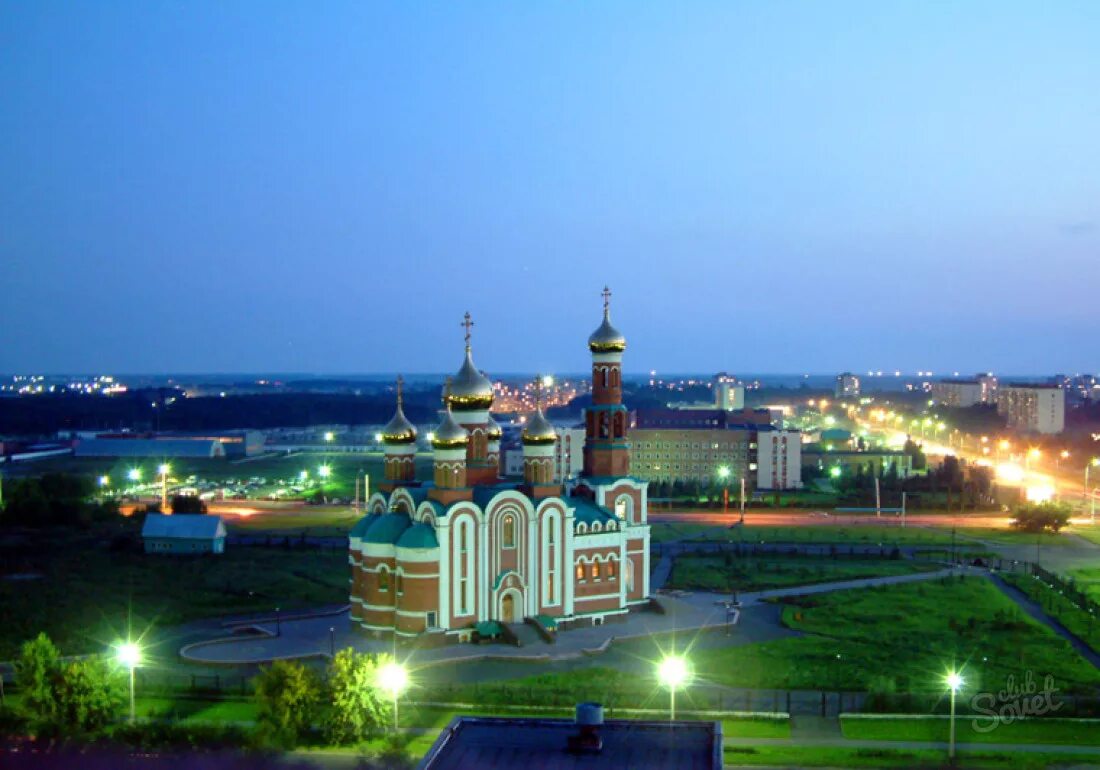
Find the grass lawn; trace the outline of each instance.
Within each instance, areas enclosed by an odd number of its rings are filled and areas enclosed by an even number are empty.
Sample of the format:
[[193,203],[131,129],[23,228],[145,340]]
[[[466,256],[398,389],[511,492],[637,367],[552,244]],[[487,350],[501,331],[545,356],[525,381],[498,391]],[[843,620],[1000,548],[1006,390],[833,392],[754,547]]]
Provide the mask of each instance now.
[[1100,567],[1091,567],[1071,570],[1069,574],[1083,591],[1095,601],[1100,602]]
[[[189,556],[149,555],[131,550],[111,550],[111,536],[133,530],[133,524],[125,522],[85,534],[54,531],[38,533],[0,546],[0,559],[6,574],[24,574],[28,579],[0,580],[0,605],[5,622],[0,625],[0,660],[13,658],[22,642],[43,631],[51,636],[65,655],[102,650],[126,634],[128,613],[136,635],[154,624],[162,626],[227,614],[270,611],[277,605],[285,610],[343,603],[347,598],[348,570],[344,549],[306,550],[275,548],[228,548],[223,555]],[[174,658],[176,650],[149,651]]]
[[334,508],[326,506],[305,506],[291,511],[267,511],[246,516],[224,515],[223,519],[230,534],[271,534],[275,535],[302,534],[321,536],[336,535],[346,535],[361,516],[345,506]]
[[971,577],[938,580],[829,593],[786,600],[782,616],[786,625],[803,632],[802,636],[736,647],[699,650],[692,654],[699,675],[719,684],[757,688],[855,690],[940,693],[943,674],[953,663],[963,668],[968,683],[975,688],[1001,690],[1010,674],[1019,678],[1030,669],[1038,678],[1051,674],[1060,689],[1088,689],[1100,685],[1100,673],[1045,627],[1027,618],[998,588],[985,578]]
[[1072,545],[1074,540],[1063,533],[1056,534],[1047,532],[1040,535],[1033,533],[1022,532],[1007,528],[958,528],[958,534],[1000,545],[1027,545],[1034,546],[1037,541],[1041,543],[1042,547]]
[[[789,526],[756,526],[745,524],[744,543],[760,542],[821,543],[842,545],[864,545],[873,544],[888,547],[895,545],[926,545],[931,546],[950,545],[952,541],[950,529],[914,527],[901,528],[900,523],[887,525],[870,523],[850,526],[823,523],[819,525]],[[737,542],[742,538],[736,528],[708,527],[703,533],[704,539]]]
[[[930,770],[947,767],[946,752],[941,750],[866,749],[833,747],[795,746],[771,746],[743,747],[726,745],[723,758],[727,765],[736,766],[752,765],[757,766],[855,768],[903,768],[907,770]],[[1019,752],[959,751],[954,767],[978,770],[1040,770],[1057,767],[1088,767],[1086,761],[1094,758],[1068,754],[1039,754]]]
[[940,569],[938,564],[881,559],[869,560],[844,560],[821,557],[747,557],[743,559],[732,557],[728,564],[722,556],[679,556],[675,559],[668,586],[675,588],[722,591],[729,590],[732,586],[741,591],[751,591],[772,588],[873,577],[903,575]]
[[1094,526],[1086,524],[1079,526],[1072,526],[1066,530],[1069,534],[1073,534],[1085,539],[1094,544],[1100,545],[1100,526]]
[[[975,730],[975,724],[984,729],[990,725],[989,719],[984,717],[978,721],[961,715],[956,721],[957,741],[961,743],[978,743],[1062,744],[1100,746],[1100,721],[1047,718],[1031,719],[996,725],[995,729],[984,731]],[[891,718],[844,716],[841,721],[842,733],[849,739],[945,742],[949,740],[949,719],[945,717]]]

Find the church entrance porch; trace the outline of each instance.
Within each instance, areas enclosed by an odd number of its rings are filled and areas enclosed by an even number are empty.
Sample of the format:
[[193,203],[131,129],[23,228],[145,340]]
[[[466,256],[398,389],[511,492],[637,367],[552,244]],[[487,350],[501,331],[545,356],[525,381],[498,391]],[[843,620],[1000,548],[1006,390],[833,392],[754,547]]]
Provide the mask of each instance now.
[[522,623],[526,615],[525,606],[525,585],[519,574],[511,570],[506,570],[499,575],[494,586],[493,619],[505,624]]

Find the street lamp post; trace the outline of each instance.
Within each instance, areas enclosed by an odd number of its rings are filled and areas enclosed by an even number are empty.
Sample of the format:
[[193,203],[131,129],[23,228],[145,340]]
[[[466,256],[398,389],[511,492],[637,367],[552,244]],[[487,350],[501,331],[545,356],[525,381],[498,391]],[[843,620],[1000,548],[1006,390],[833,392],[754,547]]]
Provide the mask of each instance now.
[[953,760],[955,756],[955,739],[956,733],[955,729],[956,695],[958,690],[964,682],[961,677],[956,671],[951,671],[947,677],[947,684],[950,690],[950,713],[949,736],[949,759]]
[[135,670],[141,660],[141,651],[136,643],[129,641],[117,645],[117,658],[120,663],[128,668],[129,674],[129,720],[131,724],[135,721]]
[[661,662],[658,672],[660,680],[669,690],[670,698],[670,723],[675,721],[675,691],[686,683],[690,675],[686,662],[682,656],[671,655],[667,657]]

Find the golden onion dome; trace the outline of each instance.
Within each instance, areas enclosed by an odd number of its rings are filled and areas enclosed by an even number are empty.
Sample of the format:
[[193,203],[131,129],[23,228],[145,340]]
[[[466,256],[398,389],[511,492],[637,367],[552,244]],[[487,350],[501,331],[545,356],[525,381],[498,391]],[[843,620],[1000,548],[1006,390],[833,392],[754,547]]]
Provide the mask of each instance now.
[[543,414],[540,406],[521,432],[523,445],[544,445],[554,443],[557,439],[556,431]]
[[493,399],[493,389],[491,381],[477,369],[473,362],[470,348],[467,347],[464,361],[459,371],[452,380],[448,403],[451,407],[459,411],[467,411],[487,409],[491,406]]
[[486,427],[487,436],[489,441],[500,441],[503,436],[503,430],[490,414]]
[[449,449],[465,447],[468,439],[468,431],[456,422],[449,407],[444,410],[444,416],[439,426],[435,429],[431,441],[433,448],[438,449]]
[[623,352],[626,346],[626,338],[610,323],[609,312],[609,305],[610,291],[606,286],[603,293],[604,299],[604,312],[602,324],[589,336],[588,343],[591,352],[596,353]]
[[399,445],[415,443],[417,435],[417,430],[405,416],[403,410],[403,379],[399,376],[397,380],[397,402],[395,414],[382,430],[382,442],[387,445]]
[[473,325],[470,314],[466,311],[462,324],[465,328],[465,359],[459,371],[453,379],[445,402],[457,411],[470,411],[487,409],[491,406],[493,398],[493,390],[491,381],[477,369],[473,362],[470,342],[471,336],[470,330]]

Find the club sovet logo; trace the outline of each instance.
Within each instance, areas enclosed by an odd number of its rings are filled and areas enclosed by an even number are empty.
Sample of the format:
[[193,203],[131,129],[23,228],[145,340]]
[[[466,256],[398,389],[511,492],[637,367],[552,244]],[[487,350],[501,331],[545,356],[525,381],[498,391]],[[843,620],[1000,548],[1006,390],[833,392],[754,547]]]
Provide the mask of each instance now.
[[1001,726],[1023,718],[1048,715],[1058,711],[1065,705],[1057,696],[1058,690],[1051,675],[1044,676],[1041,688],[1033,672],[1028,671],[1020,681],[1014,674],[1007,677],[1004,688],[996,692],[985,691],[974,694],[969,702],[975,714],[972,725],[975,732],[988,733]]

